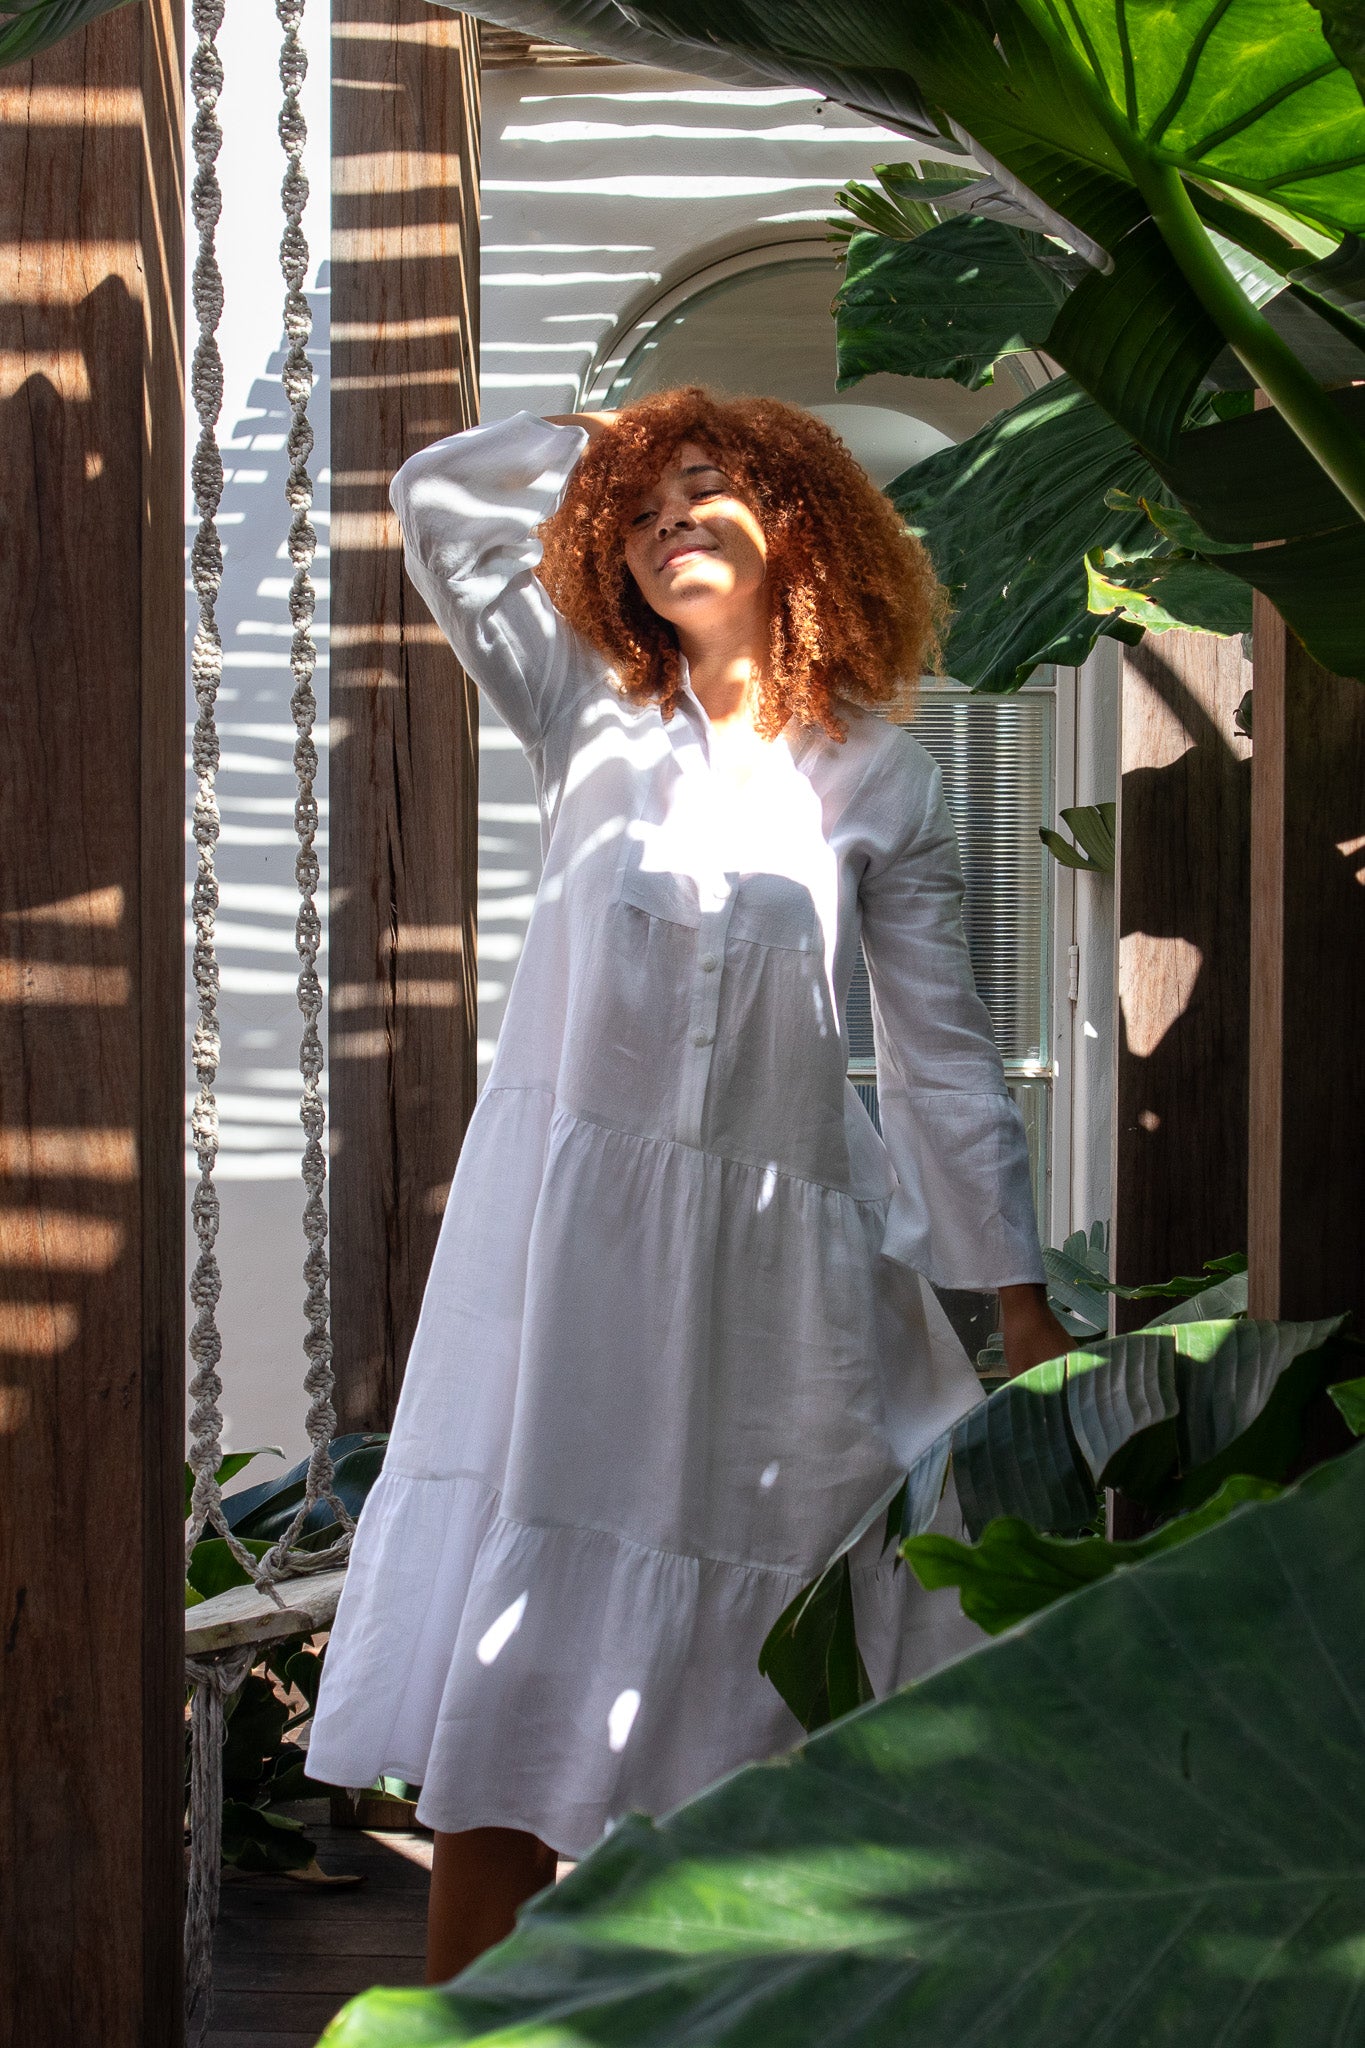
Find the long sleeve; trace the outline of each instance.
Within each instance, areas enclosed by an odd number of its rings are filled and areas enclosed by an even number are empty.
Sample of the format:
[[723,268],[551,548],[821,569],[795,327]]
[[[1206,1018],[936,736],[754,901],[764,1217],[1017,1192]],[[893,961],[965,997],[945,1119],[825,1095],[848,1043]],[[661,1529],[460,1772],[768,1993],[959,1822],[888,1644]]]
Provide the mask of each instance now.
[[534,572],[542,551],[532,529],[555,508],[588,437],[581,428],[559,426],[522,412],[508,420],[476,427],[437,442],[409,459],[394,478],[389,495],[404,534],[407,571],[463,665],[528,751],[536,751],[561,711],[602,674],[604,663],[560,618]]
[[886,861],[870,863],[860,889],[863,943],[872,991],[880,1112],[884,1139],[900,1184],[889,1214],[884,1250],[942,1287],[990,1289],[1043,1279],[1026,1140],[1019,1112],[1009,1096],[988,1013],[976,993],[961,917],[963,886],[956,839],[937,766],[911,778],[909,832]]

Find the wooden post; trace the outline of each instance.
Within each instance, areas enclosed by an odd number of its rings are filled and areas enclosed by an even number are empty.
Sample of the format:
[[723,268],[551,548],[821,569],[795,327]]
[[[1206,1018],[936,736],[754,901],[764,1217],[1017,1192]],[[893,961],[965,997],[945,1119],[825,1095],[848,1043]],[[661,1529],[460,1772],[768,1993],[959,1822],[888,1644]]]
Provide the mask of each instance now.
[[1251,1312],[1264,1317],[1307,1318],[1350,1308],[1365,1316],[1365,885],[1365,684],[1331,675],[1313,662],[1267,601],[1256,595],[1252,843],[1250,1279]]
[[183,1249],[183,521],[181,22],[178,0],[150,0],[102,18],[29,66],[0,72],[0,839],[0,1829],[0,2042],[35,2048],[88,2040],[107,2048],[171,2048],[181,2037]]
[[[1247,1165],[1247,1081],[1249,744],[1234,726],[1234,713],[1252,678],[1239,641],[1180,631],[1149,635],[1123,658],[1117,899],[1119,1027],[1116,1036],[1113,1268],[1116,1279],[1131,1285],[1198,1270],[1205,1259],[1245,1248]],[[1149,1319],[1149,1305],[1118,1304],[1118,1329]]]
[[386,496],[391,476],[411,452],[477,418],[479,72],[477,26],[470,18],[408,0],[333,0],[331,997],[330,1003],[333,1301],[340,1427],[385,1428],[391,1418],[456,1157],[474,1099],[476,1061],[475,917],[477,838],[477,723],[474,693],[403,574],[400,538]]

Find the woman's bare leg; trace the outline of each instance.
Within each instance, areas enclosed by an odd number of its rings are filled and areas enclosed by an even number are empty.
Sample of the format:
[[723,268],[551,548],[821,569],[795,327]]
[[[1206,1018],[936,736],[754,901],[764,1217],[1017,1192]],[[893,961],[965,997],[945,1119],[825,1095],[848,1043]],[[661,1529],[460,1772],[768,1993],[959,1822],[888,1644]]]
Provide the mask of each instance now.
[[555,1881],[556,1853],[531,1833],[504,1827],[486,1827],[455,1833],[435,1832],[428,1920],[427,1983],[443,1983],[511,1932],[517,1910],[529,1898]]

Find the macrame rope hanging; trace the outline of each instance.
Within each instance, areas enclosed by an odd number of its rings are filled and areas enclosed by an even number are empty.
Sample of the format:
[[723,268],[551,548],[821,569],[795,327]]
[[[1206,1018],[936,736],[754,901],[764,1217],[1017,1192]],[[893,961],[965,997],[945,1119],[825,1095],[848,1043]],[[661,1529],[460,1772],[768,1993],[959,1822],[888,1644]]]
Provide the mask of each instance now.
[[[189,73],[194,104],[192,214],[199,239],[191,289],[198,333],[189,379],[200,430],[190,469],[198,525],[191,551],[191,576],[199,610],[191,661],[197,712],[191,751],[197,787],[192,828],[198,856],[191,902],[197,1018],[191,1053],[197,1084],[191,1124],[198,1169],[192,1212],[198,1252],[192,1278],[190,1463],[194,1482],[186,1533],[187,1553],[210,1527],[255,1584],[280,1604],[277,1580],[336,1566],[347,1555],[354,1524],[336,1490],[329,1446],[336,1426],[330,1321],[320,1013],[316,772],[312,563],[316,548],[309,460],[315,442],[307,411],[314,375],[308,352],[312,317],[305,291],[309,252],[301,224],[309,188],[301,160],[308,133],[299,100],[308,62],[299,34],[305,0],[276,0],[281,29],[279,135],[286,159],[280,262],[285,284],[283,389],[292,413],[287,439],[292,693],[295,745],[299,976],[303,1210],[309,1459],[303,1497],[289,1526],[258,1561],[232,1533],[216,1476],[221,1459],[221,1337],[216,1320],[222,1282],[215,1254],[221,1211],[214,1177],[219,1140],[215,1087],[221,1053],[216,945],[219,746],[215,711],[222,674],[222,641],[215,614],[224,561],[216,522],[224,483],[217,431],[225,384],[217,331],[223,308],[223,286],[214,243],[223,200],[215,167],[223,139],[216,109],[224,75],[217,43],[225,0],[194,0],[192,19],[197,41]],[[227,1702],[246,1677],[256,1654],[249,1646],[186,1661],[191,1704],[190,1865],[185,1926],[187,2035],[192,2045],[202,2040],[208,2022],[221,1849],[222,1748]],[[325,1550],[299,1547],[305,1521],[319,1500],[330,1504],[342,1534]]]

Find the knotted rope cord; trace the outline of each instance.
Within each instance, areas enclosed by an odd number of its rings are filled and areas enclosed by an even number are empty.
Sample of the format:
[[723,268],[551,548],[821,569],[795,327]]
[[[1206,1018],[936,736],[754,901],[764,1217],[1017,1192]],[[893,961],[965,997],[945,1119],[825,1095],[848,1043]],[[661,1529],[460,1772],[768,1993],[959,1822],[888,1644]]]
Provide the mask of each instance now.
[[190,1819],[192,1851],[187,1887],[185,1926],[185,2002],[186,2036],[191,2048],[198,2048],[209,2023],[212,1999],[212,1945],[219,1899],[222,1834],[221,1774],[226,1702],[244,1681],[256,1654],[254,1646],[248,1645],[211,1657],[186,1660],[186,1675],[193,1688],[190,1729],[191,1769]]
[[[305,0],[276,0],[282,30],[280,139],[288,161],[281,193],[285,222],[279,255],[285,283],[283,386],[291,408],[286,495],[292,513],[288,545],[294,569],[290,600],[296,779],[298,1002],[303,1021],[300,1049],[307,1337],[310,1456],[302,1501],[288,1528],[258,1562],[228,1527],[216,1474],[221,1460],[221,1337],[215,1316],[222,1285],[215,1255],[220,1213],[213,1173],[219,1147],[215,1085],[221,1049],[215,932],[218,897],[215,856],[220,826],[216,789],[219,749],[215,714],[223,657],[215,610],[224,561],[216,521],[224,480],[216,433],[225,380],[215,333],[223,310],[223,289],[214,246],[222,198],[215,167],[222,140],[216,108],[224,77],[215,39],[223,21],[224,0],[194,0],[193,23],[199,38],[190,71],[196,114],[192,137],[197,169],[190,201],[200,240],[192,284],[199,332],[190,382],[201,429],[191,468],[198,527],[190,556],[199,613],[191,664],[198,710],[192,746],[197,785],[193,830],[199,857],[191,903],[195,932],[193,963],[199,1015],[191,1050],[198,1084],[192,1126],[200,1175],[192,1208],[199,1251],[190,1289],[195,1308],[190,1462],[194,1477],[186,1550],[212,1525],[252,1580],[282,1607],[275,1580],[336,1565],[348,1552],[355,1524],[335,1491],[330,1445],[336,1424],[330,1324],[320,1013],[317,827],[312,563],[316,548],[308,459],[315,441],[309,420],[311,315],[305,291],[309,253],[301,222],[309,191],[301,160],[308,133],[298,100],[308,63],[298,33]],[[226,1701],[241,1685],[256,1658],[250,1644],[186,1664],[191,1691],[191,1854],[185,1927],[187,2036],[194,2048],[203,2040],[211,2010],[213,1933],[220,1883],[223,1737]],[[330,1503],[343,1533],[326,1551],[296,1548],[305,1519],[320,1498]]]
[[[311,1401],[307,1422],[311,1449],[304,1496],[291,1523],[259,1565],[258,1582],[335,1566],[348,1553],[354,1523],[335,1491],[329,1444],[335,1432],[325,1189],[323,1054],[318,1028],[323,998],[316,968],[322,930],[315,899],[320,873],[315,842],[319,819],[314,784],[319,762],[313,733],[317,707],[312,683],[317,659],[311,628],[316,602],[311,576],[317,536],[311,521],[312,484],[307,464],[315,442],[307,408],[315,375],[308,352],[312,315],[305,292],[309,253],[301,222],[310,191],[301,159],[308,135],[298,96],[307,73],[307,55],[298,36],[305,0],[277,0],[276,15],[284,32],[279,67],[283,96],[278,132],[288,162],[280,193],[285,219],[279,257],[285,283],[284,328],[287,346],[281,379],[292,413],[287,445],[291,465],[285,493],[292,512],[288,546],[294,570],[289,601],[293,628],[290,664],[295,683],[290,706],[297,734],[293,757],[297,783],[295,822],[299,845],[295,871],[300,895],[295,941],[300,964],[296,998],[303,1020],[299,1058],[302,1081],[300,1112],[305,1138],[301,1173],[307,1196],[302,1217],[308,1249],[304,1261],[307,1369],[304,1384]],[[326,1550],[305,1551],[294,1547],[310,1510],[320,1498],[332,1505],[342,1533]]]
[[199,611],[191,656],[197,711],[191,753],[197,782],[192,830],[199,854],[191,902],[195,935],[192,961],[198,1012],[191,1050],[198,1085],[191,1121],[199,1174],[191,1208],[199,1250],[189,1289],[196,1312],[189,1348],[197,1369],[192,1379],[189,1462],[194,1476],[186,1538],[187,1556],[207,1524],[223,1537],[240,1566],[255,1578],[255,1561],[227,1526],[215,1473],[221,1460],[221,1337],[215,1316],[222,1284],[215,1253],[221,1210],[214,1179],[219,1139],[215,1085],[221,1051],[215,930],[219,895],[215,864],[220,821],[215,785],[220,758],[215,709],[222,673],[222,643],[215,612],[224,561],[216,520],[224,484],[216,432],[225,383],[216,331],[223,311],[223,287],[214,240],[223,202],[215,166],[223,138],[216,111],[224,74],[215,39],[223,22],[224,0],[194,0],[192,19],[198,40],[189,71],[196,111],[191,138],[197,169],[191,192],[191,212],[200,238],[191,287],[199,333],[189,378],[200,430],[190,469],[198,525],[191,551],[191,574]]

